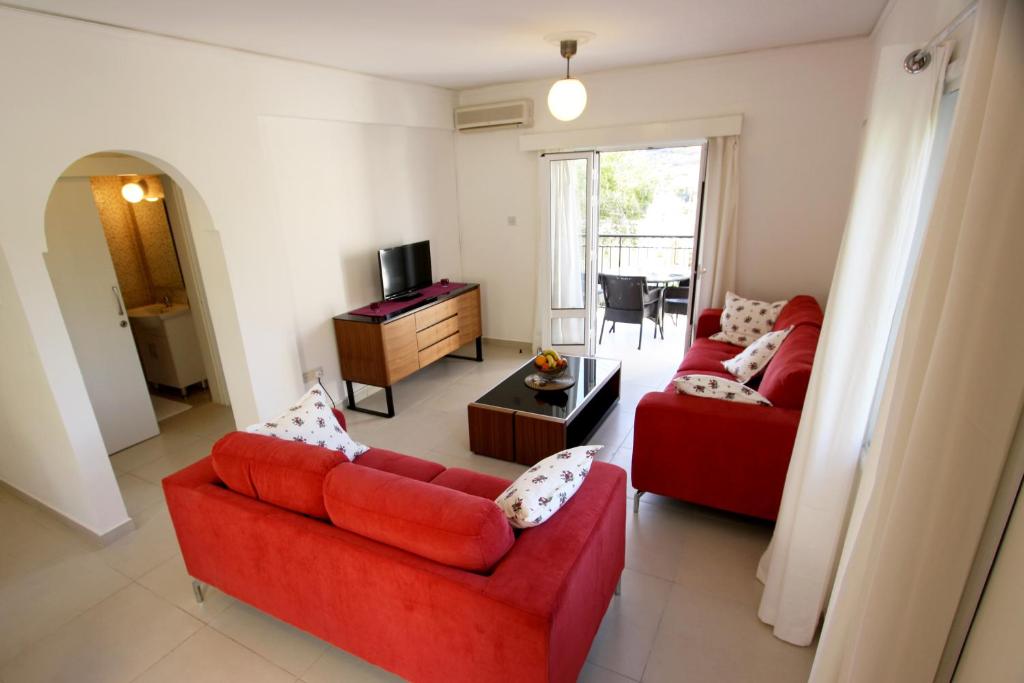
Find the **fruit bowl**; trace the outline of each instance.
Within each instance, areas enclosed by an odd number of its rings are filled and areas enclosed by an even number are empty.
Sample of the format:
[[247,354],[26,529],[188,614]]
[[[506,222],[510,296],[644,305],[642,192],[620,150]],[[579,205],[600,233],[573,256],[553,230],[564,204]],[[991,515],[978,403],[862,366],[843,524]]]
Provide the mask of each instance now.
[[534,358],[533,365],[534,369],[542,376],[549,379],[554,379],[562,376],[568,371],[568,361],[560,356],[556,351],[548,349],[540,353]]
[[553,379],[565,375],[568,369],[567,364],[562,366],[551,369],[547,369],[541,368],[535,365],[535,368],[539,374],[548,379]]

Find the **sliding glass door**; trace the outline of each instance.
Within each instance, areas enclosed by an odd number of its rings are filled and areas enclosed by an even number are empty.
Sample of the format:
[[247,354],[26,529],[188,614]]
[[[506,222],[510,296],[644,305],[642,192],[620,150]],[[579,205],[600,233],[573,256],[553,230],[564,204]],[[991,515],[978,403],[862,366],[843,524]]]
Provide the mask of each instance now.
[[542,206],[546,207],[542,243],[544,257],[540,274],[539,321],[540,345],[575,354],[594,354],[597,282],[596,274],[598,155],[595,151],[560,154],[548,154],[541,157]]

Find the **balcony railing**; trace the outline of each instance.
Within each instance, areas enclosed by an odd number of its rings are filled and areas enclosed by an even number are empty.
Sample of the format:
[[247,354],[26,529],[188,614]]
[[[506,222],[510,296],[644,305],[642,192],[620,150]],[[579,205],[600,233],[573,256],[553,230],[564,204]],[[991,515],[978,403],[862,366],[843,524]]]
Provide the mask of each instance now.
[[632,274],[644,274],[652,272],[689,272],[691,268],[694,240],[692,236],[603,234],[598,233],[598,272],[605,273]]

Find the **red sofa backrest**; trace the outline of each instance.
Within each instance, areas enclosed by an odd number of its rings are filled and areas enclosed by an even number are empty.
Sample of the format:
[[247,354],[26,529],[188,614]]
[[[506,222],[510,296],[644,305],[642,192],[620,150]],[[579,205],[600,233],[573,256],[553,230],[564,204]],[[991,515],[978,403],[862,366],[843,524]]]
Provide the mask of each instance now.
[[344,454],[308,444],[283,440],[273,437],[243,432],[233,432],[223,437],[214,444],[211,455],[214,470],[223,483],[233,491],[295,512],[322,518],[329,517],[323,498],[323,485],[327,473],[339,464],[349,462]]
[[801,295],[790,300],[782,310],[773,329],[784,329],[792,325],[794,329],[787,337],[766,368],[758,391],[777,407],[802,409],[805,398],[823,319],[823,312],[813,297]]
[[342,465],[331,470],[325,481],[323,495],[331,521],[338,527],[447,565],[477,572],[489,570],[509,551],[514,541],[513,531],[503,512],[493,501],[460,491],[357,465]]
[[780,312],[775,324],[772,330],[780,330],[792,326],[798,326],[806,324],[816,326],[820,329],[823,321],[823,311],[814,298],[807,295],[798,295],[788,301]]

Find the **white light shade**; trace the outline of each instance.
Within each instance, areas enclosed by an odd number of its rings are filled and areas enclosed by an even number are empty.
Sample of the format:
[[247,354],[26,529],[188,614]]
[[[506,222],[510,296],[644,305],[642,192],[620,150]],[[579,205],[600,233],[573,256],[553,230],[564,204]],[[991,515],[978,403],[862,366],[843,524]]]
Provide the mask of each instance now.
[[553,84],[549,92],[547,101],[550,112],[557,119],[563,121],[571,121],[579,117],[586,107],[587,101],[587,93],[585,87],[577,78],[567,78],[558,81]]
[[145,190],[141,184],[136,182],[131,182],[123,185],[121,191],[123,198],[130,203],[138,203],[144,198],[146,193]]

